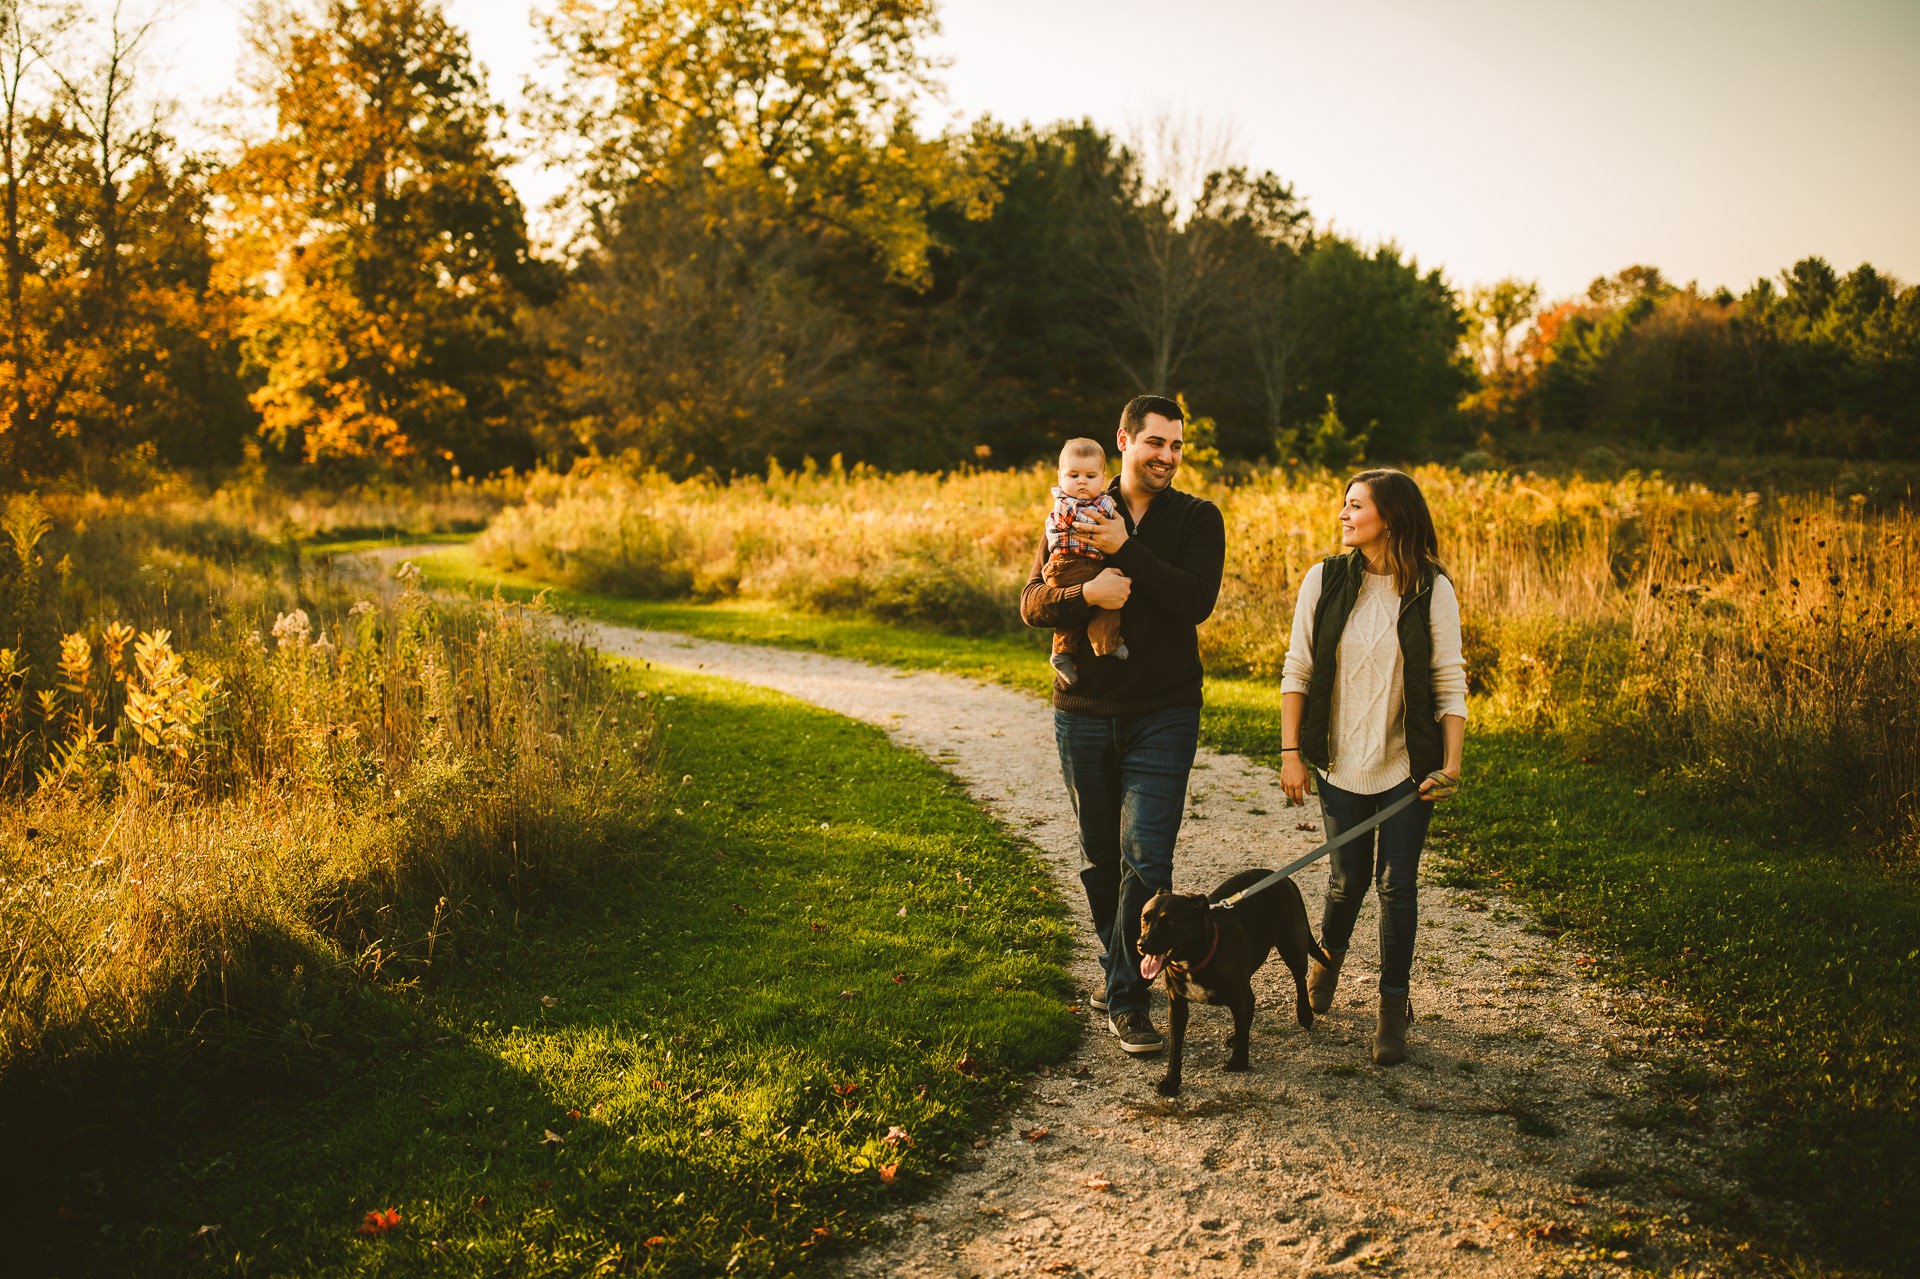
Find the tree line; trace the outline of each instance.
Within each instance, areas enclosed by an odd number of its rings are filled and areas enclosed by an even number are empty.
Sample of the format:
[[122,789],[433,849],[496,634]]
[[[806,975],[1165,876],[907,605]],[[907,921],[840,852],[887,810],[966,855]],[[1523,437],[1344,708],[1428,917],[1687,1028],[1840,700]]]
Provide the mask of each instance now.
[[1865,263],[1843,277],[1822,257],[1810,257],[1738,294],[1669,282],[1655,267],[1635,266],[1594,282],[1586,296],[1541,306],[1535,288],[1514,279],[1474,292],[1468,306],[1482,380],[1466,407],[1484,420],[1506,428],[1552,429],[1638,443],[1856,457],[1920,457],[1920,288],[1904,286]]
[[536,17],[558,72],[529,108],[539,157],[568,174],[566,242],[537,252],[508,170],[503,110],[436,0],[273,0],[249,28],[251,124],[233,146],[206,153],[182,146],[141,58],[152,28],[91,24],[61,0],[0,0],[0,255],[6,270],[0,360],[0,471],[10,484],[95,472],[115,458],[217,467],[253,455],[325,475],[493,469],[616,454],[677,474],[733,474],[835,453],[888,468],[1016,464],[1050,454],[1062,437],[1104,431],[1116,405],[1141,389],[1184,394],[1225,458],[1418,460],[1460,452],[1485,430],[1556,428],[1630,439],[1701,438],[1822,451],[1913,452],[1917,293],[1865,267],[1843,278],[1815,258],[1740,297],[1671,286],[1646,267],[1597,283],[1588,299],[1544,307],[1532,286],[1509,280],[1466,296],[1391,245],[1363,245],[1323,227],[1282,177],[1249,169],[1174,124],[1126,142],[1086,121],[1013,126],[989,119],[929,137],[914,118],[936,72],[923,48],[936,20],[933,0],[555,0]]

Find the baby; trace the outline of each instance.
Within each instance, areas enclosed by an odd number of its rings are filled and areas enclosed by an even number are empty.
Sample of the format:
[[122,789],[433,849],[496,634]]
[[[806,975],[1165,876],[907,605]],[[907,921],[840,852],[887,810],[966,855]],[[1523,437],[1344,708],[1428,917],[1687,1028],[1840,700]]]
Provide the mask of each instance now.
[[[1048,555],[1043,572],[1047,584],[1062,588],[1091,581],[1106,568],[1103,554],[1086,543],[1074,528],[1075,521],[1086,519],[1085,511],[1096,511],[1106,518],[1117,518],[1118,510],[1113,497],[1106,493],[1105,454],[1102,444],[1090,438],[1073,438],[1066,443],[1060,455],[1057,485],[1051,491],[1055,502],[1045,524]],[[1084,631],[1094,654],[1126,660],[1129,652],[1120,634],[1121,614],[1113,610],[1096,608]],[[1075,660],[1080,651],[1080,632],[1066,629],[1055,631],[1050,662],[1067,688],[1079,682],[1079,670]]]

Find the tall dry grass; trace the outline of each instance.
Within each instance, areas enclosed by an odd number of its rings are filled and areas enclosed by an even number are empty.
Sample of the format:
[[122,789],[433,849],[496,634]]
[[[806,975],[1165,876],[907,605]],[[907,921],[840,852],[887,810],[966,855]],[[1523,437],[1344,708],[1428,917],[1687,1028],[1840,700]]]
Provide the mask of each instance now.
[[[1727,492],[1634,475],[1608,482],[1425,468],[1416,472],[1441,531],[1443,556],[1462,596],[1470,677],[1483,721],[1552,734],[1583,755],[1634,757],[1765,804],[1790,805],[1911,847],[1920,829],[1920,562],[1920,521],[1907,506],[1882,509],[1831,494]],[[600,470],[530,479],[525,504],[504,510],[476,545],[487,561],[581,587],[636,596],[769,599],[828,612],[857,612],[962,633],[1017,628],[1015,608],[1045,513],[1048,471],[885,475],[837,464],[726,484]],[[1181,482],[1221,505],[1230,543],[1220,604],[1200,635],[1211,671],[1275,679],[1282,664],[1298,581],[1315,560],[1336,550],[1340,476],[1278,472],[1223,480],[1187,475]]]
[[89,499],[80,512],[16,498],[2,520],[10,563],[0,570],[0,619],[15,623],[0,641],[0,1073],[138,1039],[156,1027],[217,1012],[238,1025],[273,1021],[301,972],[348,971],[389,981],[417,979],[464,947],[482,919],[586,873],[598,858],[633,850],[665,802],[655,719],[591,652],[550,642],[541,610],[494,600],[444,601],[424,594],[410,565],[398,582],[330,581],[297,572],[275,549],[218,520],[227,553],[209,553],[205,532],[147,510]]

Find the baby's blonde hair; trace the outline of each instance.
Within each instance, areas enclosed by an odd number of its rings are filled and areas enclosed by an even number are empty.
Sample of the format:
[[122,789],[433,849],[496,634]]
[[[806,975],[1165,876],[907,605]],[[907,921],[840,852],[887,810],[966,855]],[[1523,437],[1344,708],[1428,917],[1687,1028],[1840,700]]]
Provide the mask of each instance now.
[[1067,440],[1060,453],[1060,464],[1063,468],[1069,459],[1088,456],[1098,457],[1104,471],[1106,459],[1104,446],[1097,440],[1087,437],[1078,437]]

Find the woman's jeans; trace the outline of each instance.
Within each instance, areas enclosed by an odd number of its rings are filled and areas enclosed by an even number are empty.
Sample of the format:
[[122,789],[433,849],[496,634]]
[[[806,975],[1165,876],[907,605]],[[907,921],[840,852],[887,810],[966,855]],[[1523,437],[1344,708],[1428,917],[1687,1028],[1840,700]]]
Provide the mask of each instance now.
[[1140,976],[1137,946],[1142,908],[1154,892],[1171,888],[1174,851],[1196,748],[1200,709],[1177,706],[1133,717],[1104,718],[1055,711],[1055,726],[1063,777],[1079,826],[1082,855],[1081,876],[1096,933],[1103,948],[1109,1016],[1148,1009],[1152,984]]
[[[1417,881],[1419,862],[1434,804],[1418,801],[1330,856],[1330,875],[1323,908],[1320,944],[1326,951],[1347,949],[1370,879],[1377,887],[1381,905],[1379,993],[1383,996],[1407,995],[1417,926]],[[1361,795],[1339,789],[1320,776],[1317,781],[1327,838],[1332,839],[1418,788],[1412,778],[1376,795]]]

